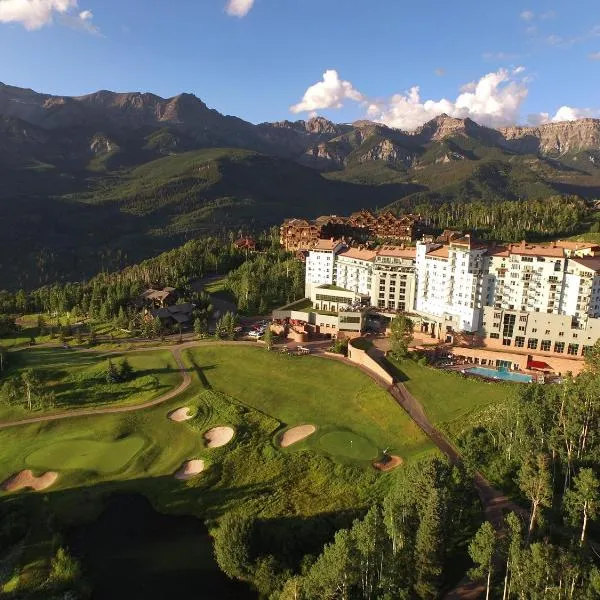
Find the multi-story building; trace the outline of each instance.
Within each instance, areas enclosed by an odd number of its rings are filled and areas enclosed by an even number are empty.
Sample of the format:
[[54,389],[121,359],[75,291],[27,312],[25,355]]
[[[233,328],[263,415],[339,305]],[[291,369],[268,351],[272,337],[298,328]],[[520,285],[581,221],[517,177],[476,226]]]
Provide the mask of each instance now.
[[[368,306],[385,313],[401,311],[415,314],[419,317],[422,330],[438,340],[471,344],[474,358],[485,352],[503,352],[504,356],[493,360],[504,366],[521,366],[550,363],[556,371],[565,370],[563,359],[581,358],[600,337],[600,245],[559,241],[551,244],[514,244],[503,246],[481,244],[468,235],[451,235],[445,244],[438,241],[418,242],[415,248],[385,245],[375,250],[348,247],[340,241],[322,240],[307,254],[306,295],[319,315],[313,319],[316,325],[342,332],[341,315],[346,310],[350,331],[362,326],[363,320],[356,317]],[[485,364],[492,364],[490,356],[486,354]]]
[[438,336],[443,331],[459,331],[474,332],[479,328],[482,309],[487,299],[487,246],[479,243],[467,235],[451,241],[448,245],[425,243],[417,243],[416,262],[417,285],[416,304],[416,311],[424,316],[433,333],[437,324]]
[[332,284],[334,281],[335,265],[335,258],[337,253],[345,247],[341,241],[332,239],[318,240],[306,258],[305,297],[310,297],[313,287],[326,284]]
[[371,287],[370,292],[372,305],[382,310],[403,311],[410,312],[414,309],[416,294],[416,280],[415,273],[416,251],[415,247],[392,246],[386,245],[377,250],[374,260],[371,278]]
[[342,217],[335,215],[323,216],[311,221],[303,219],[286,219],[280,228],[280,245],[289,251],[310,250],[316,245],[319,239],[327,239],[333,237],[337,239],[344,238],[350,242],[357,243],[363,243],[370,239],[391,240],[395,242],[409,242],[415,239],[417,235],[421,233],[422,221],[420,215],[404,215],[397,217],[391,212],[376,215],[364,210],[352,214],[348,217]]

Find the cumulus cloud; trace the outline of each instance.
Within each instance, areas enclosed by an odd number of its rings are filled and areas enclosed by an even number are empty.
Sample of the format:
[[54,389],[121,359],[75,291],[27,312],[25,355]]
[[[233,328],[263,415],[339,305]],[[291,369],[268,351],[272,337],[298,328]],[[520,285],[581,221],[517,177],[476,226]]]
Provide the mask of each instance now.
[[19,23],[29,30],[34,30],[39,29],[45,25],[51,23],[55,14],[65,14],[69,11],[77,7],[77,0],[0,0],[0,22],[7,23]]
[[55,16],[58,16],[63,23],[69,26],[85,30],[91,33],[98,33],[98,29],[92,23],[93,13],[87,9],[77,13],[78,0],[0,0],[0,23],[19,23],[29,30],[37,30],[53,22]]
[[307,89],[301,101],[289,108],[292,113],[297,113],[322,109],[333,108],[341,108],[345,100],[351,100],[357,102],[362,102],[364,98],[362,94],[356,90],[350,82],[341,80],[337,71],[331,69],[324,72],[322,81],[315,83]]
[[589,54],[589,59],[592,60],[596,61],[600,61],[600,52],[597,52]]
[[526,10],[522,12],[521,11],[520,18],[525,21],[530,21],[534,19],[535,17],[535,13],[530,10]]
[[253,7],[255,0],[228,0],[226,7],[227,14],[231,16],[235,16],[241,18],[247,15]]
[[500,126],[514,123],[518,120],[521,106],[528,93],[528,88],[506,69],[499,69],[498,71],[486,74],[477,81],[462,86],[460,94],[454,99],[425,100],[421,98],[420,88],[415,86],[405,93],[396,94],[386,101],[370,103],[368,113],[370,118],[394,127],[411,130],[442,113],[459,118],[471,118],[479,123],[491,126]]

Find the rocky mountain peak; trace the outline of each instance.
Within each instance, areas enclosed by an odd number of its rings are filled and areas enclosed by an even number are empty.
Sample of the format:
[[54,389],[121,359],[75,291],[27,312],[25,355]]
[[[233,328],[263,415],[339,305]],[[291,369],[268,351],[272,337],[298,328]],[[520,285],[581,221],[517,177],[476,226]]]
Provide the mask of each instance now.
[[598,149],[600,145],[600,119],[587,118],[574,121],[565,121],[545,124],[537,126],[518,126],[502,128],[499,132],[505,140],[505,145],[513,150],[520,152],[564,155],[570,152],[577,152],[588,149]]
[[339,127],[332,122],[328,120],[323,117],[318,116],[310,119],[305,123],[305,128],[309,133],[320,134],[337,134],[339,131]]

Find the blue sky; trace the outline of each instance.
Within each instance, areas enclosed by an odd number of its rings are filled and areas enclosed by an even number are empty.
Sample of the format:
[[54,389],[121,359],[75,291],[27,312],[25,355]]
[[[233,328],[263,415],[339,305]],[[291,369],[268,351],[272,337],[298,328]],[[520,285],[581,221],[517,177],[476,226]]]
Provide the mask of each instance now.
[[442,111],[494,125],[599,115],[600,101],[600,4],[595,0],[575,0],[571,3],[540,0],[529,2],[508,0],[501,4],[467,0],[456,3],[409,3],[399,0],[243,0],[219,0],[53,0],[0,0],[0,81],[54,94],[77,95],[105,88],[120,91],[149,91],[168,97],[184,91],[194,93],[217,110],[256,122],[320,114],[338,121],[350,121],[366,117],[409,129]]

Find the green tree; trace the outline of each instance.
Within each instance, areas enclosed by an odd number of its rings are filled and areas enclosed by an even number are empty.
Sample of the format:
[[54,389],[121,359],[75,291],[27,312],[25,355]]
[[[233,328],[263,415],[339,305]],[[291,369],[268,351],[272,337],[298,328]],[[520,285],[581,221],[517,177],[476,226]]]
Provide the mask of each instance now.
[[0,345],[0,372],[3,372],[5,367],[5,363],[7,358],[7,348],[3,346]]
[[21,374],[20,378],[28,408],[31,411],[33,407],[33,401],[39,394],[41,385],[38,373],[33,369],[26,369]]
[[199,316],[195,318],[193,328],[194,328],[194,332],[198,338],[202,338],[206,334],[207,330],[207,325],[206,320]]
[[550,506],[552,495],[551,474],[549,469],[547,456],[542,453],[534,457],[528,457],[524,462],[519,472],[519,485],[521,490],[529,500],[531,504],[531,510],[529,527],[528,531],[530,536],[536,524],[540,507],[545,507]]
[[573,481],[573,486],[566,493],[564,498],[565,508],[572,524],[581,526],[580,545],[584,544],[589,519],[593,519],[597,516],[600,505],[600,484],[597,477],[591,468],[582,468]]
[[489,521],[485,521],[481,526],[469,544],[469,554],[474,563],[478,566],[470,570],[469,575],[474,578],[486,577],[486,600],[490,598],[491,585],[493,570],[493,562],[496,543],[496,534],[493,527]]
[[268,325],[265,330],[265,332],[263,336],[263,341],[265,345],[265,347],[267,351],[271,351],[273,346],[273,333],[271,329],[270,325]]
[[438,598],[443,564],[444,532],[444,519],[445,507],[438,489],[433,487],[426,502],[417,532],[415,546],[415,569],[416,575],[415,592],[420,600],[433,600]]
[[75,583],[81,575],[81,569],[78,561],[71,556],[67,549],[63,547],[59,547],[50,562],[50,568],[49,579],[54,584],[62,585]]
[[413,323],[411,319],[403,315],[398,315],[392,320],[391,327],[390,341],[391,345],[391,352],[394,357],[398,359],[405,358],[408,354],[408,350],[413,337]]
[[106,374],[106,382],[110,384],[118,383],[120,380],[120,376],[119,371],[115,364],[114,364],[110,358],[108,360]]
[[250,555],[250,545],[254,522],[252,518],[229,512],[224,516],[214,536],[214,549],[216,558],[220,568],[229,578],[247,580],[253,571],[253,565]]
[[585,355],[585,360],[586,368],[593,373],[597,375],[600,374],[600,340],[597,340],[589,351]]

